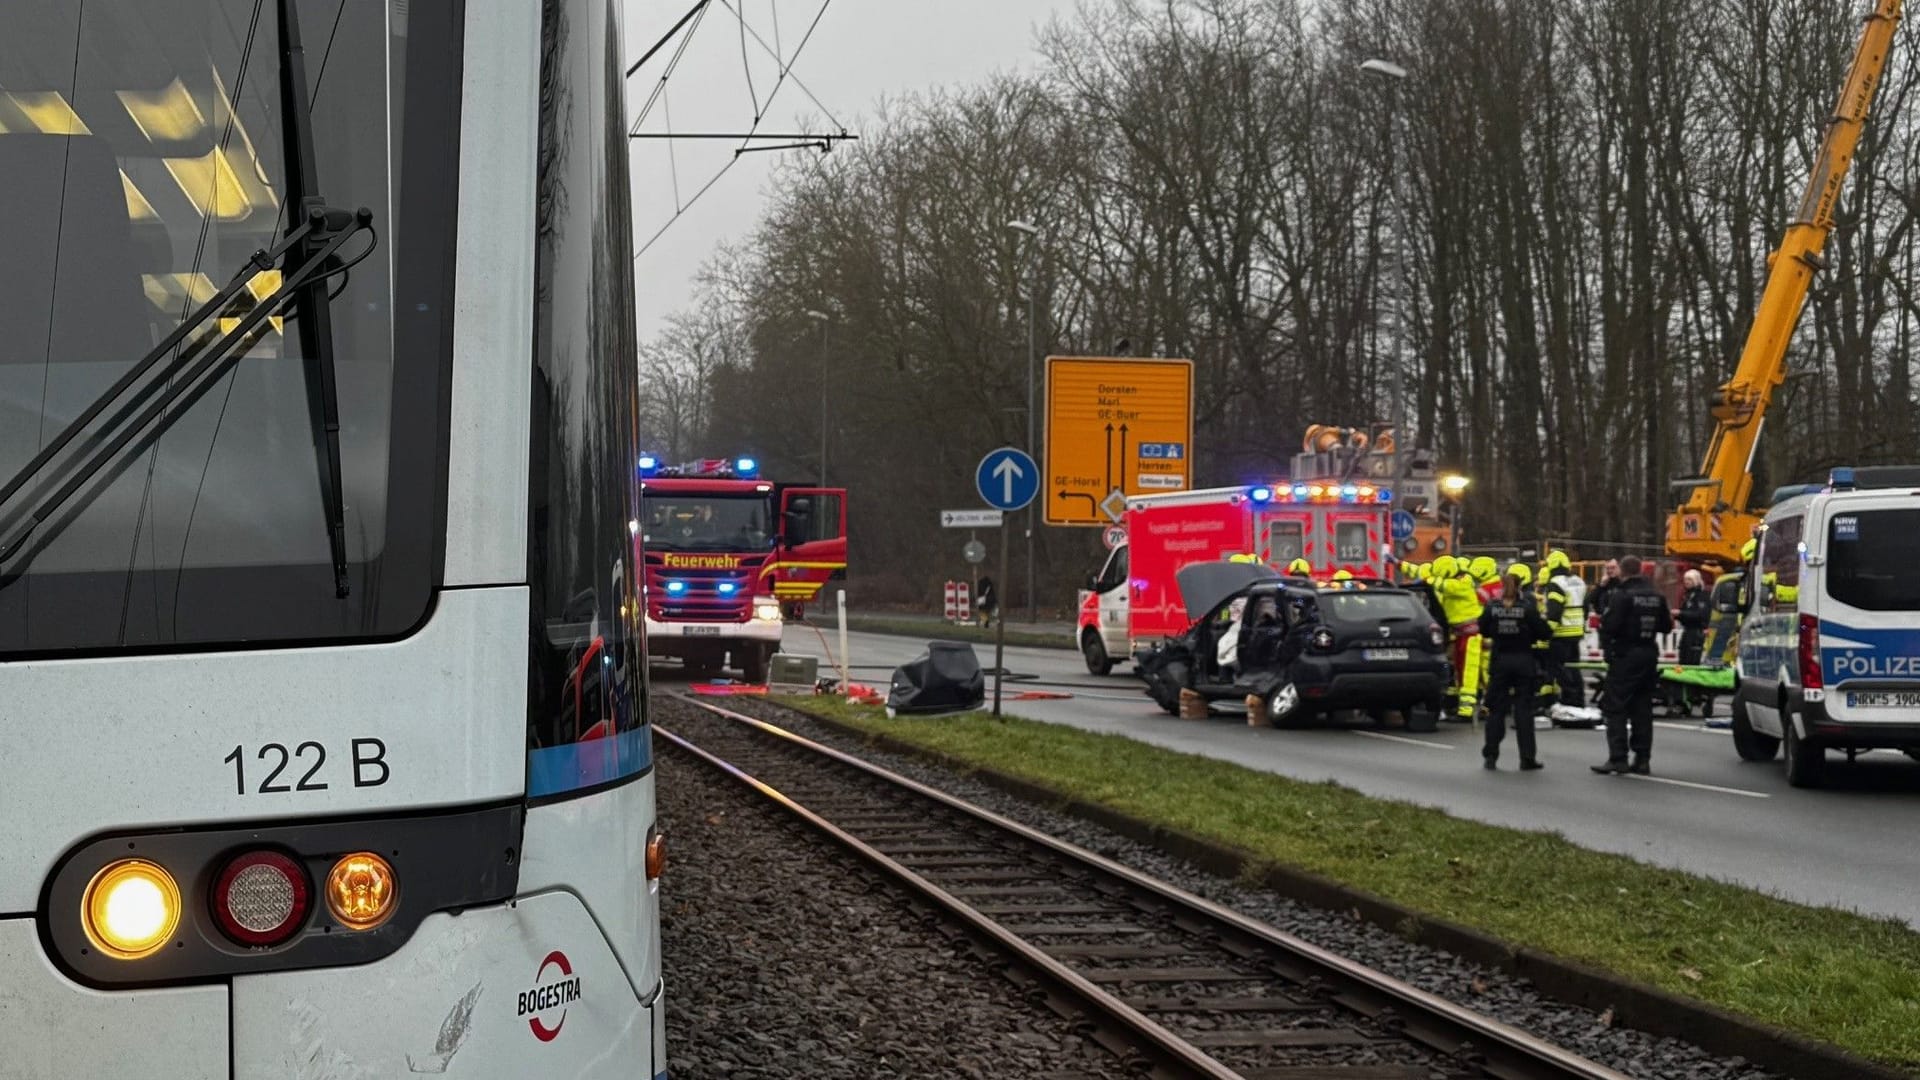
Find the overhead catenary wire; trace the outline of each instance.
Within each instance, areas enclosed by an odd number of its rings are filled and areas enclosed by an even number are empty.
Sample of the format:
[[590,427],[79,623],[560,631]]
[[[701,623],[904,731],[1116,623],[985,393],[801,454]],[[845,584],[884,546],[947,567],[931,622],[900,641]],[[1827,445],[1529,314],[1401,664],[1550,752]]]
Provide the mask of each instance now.
[[633,65],[628,71],[629,77],[665,45],[685,25],[685,30],[652,92],[638,111],[629,130],[630,135],[637,132],[664,93],[669,81],[694,38],[710,5],[709,0],[701,0],[698,4],[684,16],[676,26]]
[[753,107],[753,114],[756,122],[762,114],[762,107],[757,97],[753,81],[752,71],[747,49],[746,36],[746,22],[743,9],[734,9],[739,30],[738,36],[743,73]]
[[[691,198],[676,206],[675,212],[643,243],[636,250],[633,258],[637,261],[693,206],[731,170],[756,136],[761,122],[780,90],[791,76],[792,68],[806,48],[833,0],[823,0],[791,57],[780,57],[779,72],[759,115],[755,119],[734,153],[717,172],[698,189]],[[696,21],[683,40],[656,90],[656,96],[664,91],[666,81],[685,50],[687,42],[698,25]],[[645,118],[644,111],[629,134],[637,132],[639,121]],[[731,10],[735,10],[729,0],[721,0]],[[754,37],[764,45],[764,40],[754,31]],[[822,142],[822,150],[829,148],[831,144]],[[703,6],[696,19],[707,9]]]
[[[832,126],[841,131],[846,131],[845,127],[798,76],[788,71],[787,75],[815,107],[820,109]],[[762,49],[778,61],[783,59],[780,50],[776,2],[775,27],[775,43],[771,45],[749,24],[745,24],[746,32],[752,36]],[[733,0],[720,0],[723,6],[733,9]]]

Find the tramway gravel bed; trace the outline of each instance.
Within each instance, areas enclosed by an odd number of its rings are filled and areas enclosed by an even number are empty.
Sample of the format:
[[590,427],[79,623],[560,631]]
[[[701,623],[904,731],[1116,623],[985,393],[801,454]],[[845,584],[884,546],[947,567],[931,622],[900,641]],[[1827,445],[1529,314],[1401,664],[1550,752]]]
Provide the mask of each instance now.
[[[791,1077],[1124,1077],[1118,1059],[1074,1034],[1062,1018],[1019,1000],[1015,986],[923,922],[923,916],[871,871],[793,820],[692,759],[661,748],[657,783],[658,816],[669,837],[670,864],[663,877],[661,918],[667,1009],[667,1055],[675,1080],[784,1080]],[[686,706],[661,698],[655,716],[670,730]]]
[[[1528,981],[1475,965],[1444,951],[1417,945],[1346,915],[1310,907],[1266,891],[1246,888],[1093,824],[1004,793],[953,771],[881,750],[785,708],[745,695],[714,702],[728,709],[775,723],[829,746],[858,755],[871,762],[1149,874],[1363,964],[1515,1026],[1636,1078],[1657,1080],[1789,1080],[1737,1058],[1722,1058],[1683,1042],[1610,1026],[1599,1014],[1545,997]],[[661,696],[658,713],[667,727],[691,705]]]

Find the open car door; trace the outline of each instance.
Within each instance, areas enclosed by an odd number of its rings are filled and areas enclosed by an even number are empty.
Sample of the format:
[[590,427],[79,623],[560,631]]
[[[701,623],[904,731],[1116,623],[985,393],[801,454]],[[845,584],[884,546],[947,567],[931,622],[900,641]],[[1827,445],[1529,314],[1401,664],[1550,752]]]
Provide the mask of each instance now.
[[846,567],[846,489],[810,487],[782,487],[778,492],[780,514],[779,541],[775,556],[768,564],[762,587],[769,589],[789,616],[798,616],[807,602],[816,597],[826,582],[843,574]]

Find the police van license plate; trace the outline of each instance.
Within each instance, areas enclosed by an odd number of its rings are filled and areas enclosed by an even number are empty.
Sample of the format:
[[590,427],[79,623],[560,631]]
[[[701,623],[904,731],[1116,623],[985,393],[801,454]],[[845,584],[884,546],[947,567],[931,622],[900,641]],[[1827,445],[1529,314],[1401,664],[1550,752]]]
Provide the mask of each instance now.
[[683,630],[683,636],[719,636],[720,630],[719,626],[703,625],[684,625]]
[[1407,661],[1410,657],[1409,650],[1402,648],[1369,648],[1362,651],[1363,659],[1369,661]]
[[1848,692],[1846,705],[1850,708],[1920,708],[1920,692]]

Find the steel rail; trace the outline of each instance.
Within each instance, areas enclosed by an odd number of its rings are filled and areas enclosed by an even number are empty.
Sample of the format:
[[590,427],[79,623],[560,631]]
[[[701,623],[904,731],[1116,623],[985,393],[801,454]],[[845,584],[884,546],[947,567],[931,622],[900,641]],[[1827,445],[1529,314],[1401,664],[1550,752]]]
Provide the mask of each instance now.
[[[1487,1076],[1510,1080],[1630,1080],[1623,1074],[1519,1029],[1423,990],[1199,896],[956,797],[766,721],[684,695],[676,695],[690,705],[851,768],[891,786],[937,804],[1110,879],[1134,891],[1197,916],[1221,930],[1254,943],[1309,970],[1312,976],[1362,999],[1351,1004],[1384,1004],[1403,1025],[1409,1036],[1444,1054],[1469,1046],[1484,1058],[1481,1068]],[[972,924],[994,925],[994,941],[1008,940],[1073,980],[1076,994],[1084,986],[1102,999],[1110,996],[963,903],[848,833],[842,843],[857,845],[863,856],[890,866],[887,872],[940,895],[941,903]],[[763,783],[695,749],[824,829],[840,830]],[[1156,1031],[1177,1040],[1177,1036],[1122,1003],[1113,1002]],[[1216,1071],[1204,1075],[1238,1075]]]
[[943,889],[740,768],[656,724],[653,732],[762,794],[866,862],[890,876],[964,926],[970,933],[1007,955],[1075,1003],[1090,1016],[1100,1015],[1131,1037],[1127,1043],[1108,1047],[1120,1053],[1139,1052],[1172,1075],[1238,1080],[1240,1075],[1220,1065],[1205,1053],[1111,995]]

